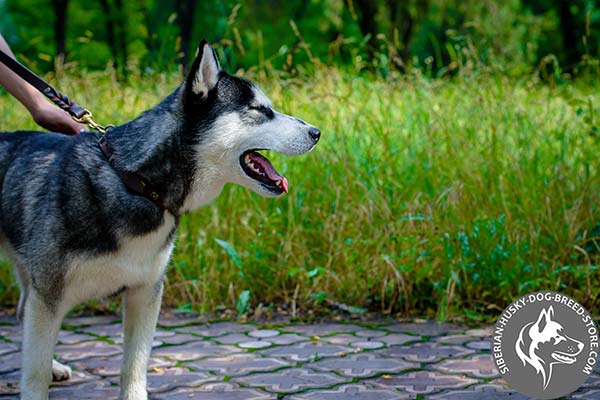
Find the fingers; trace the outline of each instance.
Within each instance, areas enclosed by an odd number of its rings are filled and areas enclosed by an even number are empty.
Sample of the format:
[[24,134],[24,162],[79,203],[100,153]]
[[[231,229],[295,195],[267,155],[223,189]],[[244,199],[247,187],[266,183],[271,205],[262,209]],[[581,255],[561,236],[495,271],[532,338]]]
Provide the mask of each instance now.
[[85,125],[76,122],[64,111],[48,103],[39,109],[35,110],[32,115],[37,124],[50,131],[64,133],[70,135],[75,135],[88,130]]

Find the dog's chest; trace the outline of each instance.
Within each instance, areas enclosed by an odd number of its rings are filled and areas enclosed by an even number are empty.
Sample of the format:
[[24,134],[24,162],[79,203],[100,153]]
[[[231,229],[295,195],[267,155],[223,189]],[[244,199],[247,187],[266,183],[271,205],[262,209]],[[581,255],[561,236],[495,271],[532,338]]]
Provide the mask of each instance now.
[[176,223],[174,218],[167,213],[163,224],[157,229],[152,232],[142,236],[123,239],[118,251],[104,256],[88,259],[75,261],[69,269],[66,282],[66,295],[73,304],[93,298],[99,298],[107,296],[125,287],[133,287],[147,285],[154,285],[162,277],[171,255],[173,247],[172,233]]

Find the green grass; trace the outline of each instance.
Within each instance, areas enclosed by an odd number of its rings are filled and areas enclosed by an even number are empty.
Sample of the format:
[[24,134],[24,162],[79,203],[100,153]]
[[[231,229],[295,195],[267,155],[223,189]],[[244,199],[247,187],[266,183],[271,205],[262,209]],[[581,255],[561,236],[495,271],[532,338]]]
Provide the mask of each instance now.
[[[435,81],[412,77],[383,80],[330,69],[319,69],[312,78],[292,80],[267,79],[263,86],[277,107],[319,126],[324,136],[314,152],[293,159],[271,154],[274,164],[290,181],[290,194],[278,199],[264,199],[241,187],[227,186],[215,203],[182,219],[176,251],[169,271],[164,301],[167,305],[202,311],[226,309],[252,312],[260,302],[264,308],[284,306],[301,312],[326,309],[338,303],[394,314],[434,316],[441,320],[464,316],[469,319],[492,318],[517,295],[542,289],[557,290],[574,296],[596,314],[600,311],[599,252],[594,236],[600,233],[598,156],[600,152],[600,85],[574,82],[551,87],[530,78],[515,81],[499,77],[471,76]],[[122,88],[109,78],[91,74],[84,79],[59,79],[58,87],[93,110],[101,122],[124,122],[159,101],[176,85],[175,77],[136,78],[132,84]],[[25,112],[9,97],[1,96],[2,130],[33,127]],[[0,267],[0,305],[14,304],[17,293],[8,267]]]

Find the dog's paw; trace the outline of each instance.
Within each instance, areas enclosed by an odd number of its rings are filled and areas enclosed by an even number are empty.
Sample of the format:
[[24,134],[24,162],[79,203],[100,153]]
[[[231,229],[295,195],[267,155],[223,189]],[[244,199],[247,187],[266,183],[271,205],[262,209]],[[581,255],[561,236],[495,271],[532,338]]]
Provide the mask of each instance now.
[[72,369],[68,366],[62,364],[55,360],[52,360],[52,380],[56,382],[64,381],[70,379],[72,375]]

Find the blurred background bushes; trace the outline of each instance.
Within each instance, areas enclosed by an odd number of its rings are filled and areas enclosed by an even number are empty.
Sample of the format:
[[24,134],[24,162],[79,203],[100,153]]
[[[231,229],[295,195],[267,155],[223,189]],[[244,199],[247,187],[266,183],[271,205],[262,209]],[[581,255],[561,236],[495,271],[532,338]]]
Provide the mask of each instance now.
[[37,70],[47,71],[66,62],[75,62],[82,69],[97,70],[112,65],[123,79],[135,70],[147,73],[184,70],[194,54],[200,37],[218,45],[224,63],[229,70],[271,67],[275,70],[293,74],[315,62],[350,66],[359,70],[374,69],[384,75],[419,68],[436,77],[453,74],[462,69],[474,70],[491,69],[516,76],[537,71],[551,75],[572,74],[597,65],[600,11],[595,0],[244,0],[201,1],[189,0],[164,1],[150,0],[95,0],[84,2],[64,0],[0,0],[0,29],[19,56]]

